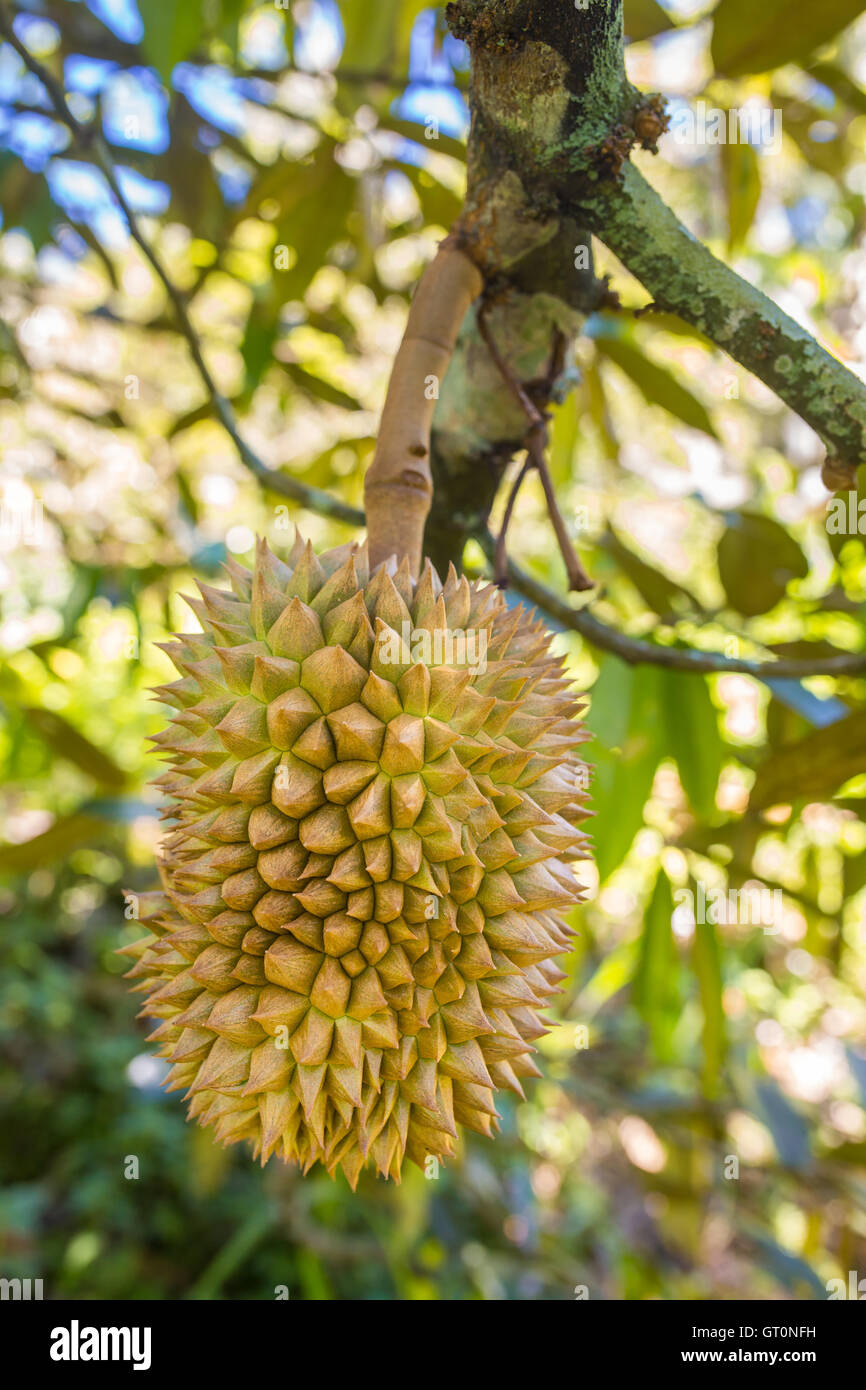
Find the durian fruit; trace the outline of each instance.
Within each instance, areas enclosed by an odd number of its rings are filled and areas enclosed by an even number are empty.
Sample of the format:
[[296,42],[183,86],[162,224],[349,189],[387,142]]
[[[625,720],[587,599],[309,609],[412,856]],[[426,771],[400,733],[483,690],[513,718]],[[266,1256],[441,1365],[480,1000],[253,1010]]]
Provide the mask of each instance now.
[[[250,1140],[256,1155],[344,1171],[353,1187],[368,1160],[383,1175],[399,1178],[404,1155],[420,1164],[452,1155],[459,1123],[488,1136],[497,1128],[496,1090],[522,1094],[521,1077],[541,1075],[530,1054],[545,1025],[538,1016],[564,976],[554,961],[572,934],[559,915],[580,897],[570,862],[584,857],[585,775],[575,749],[586,735],[572,716],[579,710],[542,624],[522,610],[509,611],[498,588],[449,573],[444,587],[428,562],[418,581],[392,561],[369,576],[365,549],[351,545],[318,556],[298,539],[285,564],[260,543],[253,574],[230,560],[231,592],[200,585],[201,600],[189,600],[203,630],[164,646],[182,677],[155,692],[177,712],[156,741],[172,765],[158,781],[169,801],[163,815],[172,822],[160,866],[164,891],[143,896],[140,913],[151,934],[127,949],[163,1056],[172,1063],[167,1088],[186,1090],[190,1113],[225,1143]],[[477,638],[462,652],[460,632]]]

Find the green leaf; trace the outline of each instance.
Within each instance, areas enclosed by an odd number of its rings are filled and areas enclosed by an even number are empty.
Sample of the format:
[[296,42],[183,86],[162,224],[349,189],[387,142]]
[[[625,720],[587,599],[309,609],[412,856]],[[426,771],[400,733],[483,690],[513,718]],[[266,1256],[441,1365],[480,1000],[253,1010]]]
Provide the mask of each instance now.
[[461,201],[452,190],[437,180],[429,170],[413,165],[401,165],[397,166],[408,177],[414,188],[419,200],[425,222],[443,227],[450,227],[459,214],[462,206]]
[[427,137],[425,122],[402,119],[390,114],[383,121],[380,127],[383,130],[393,131],[428,151],[447,154],[465,163],[467,151],[466,143],[440,131],[435,137]]
[[718,1094],[720,1076],[726,1052],[726,1028],[723,1001],[723,982],[719,944],[714,923],[696,923],[692,952],[692,963],[698,986],[698,992],[703,1018],[702,1041],[703,1054],[702,1087],[705,1096],[712,1098]]
[[76,812],[57,820],[45,831],[22,843],[0,846],[0,871],[7,873],[27,873],[40,866],[60,862],[72,851],[82,845],[97,843],[105,835],[105,823],[102,819],[83,812]]
[[697,343],[709,352],[717,351],[716,345],[696,328],[674,313],[657,309],[654,305],[649,305],[641,316],[641,323],[649,329],[689,339]]
[[762,809],[773,805],[827,800],[849,779],[866,771],[866,711],[861,710],[824,728],[817,729],[798,742],[775,750],[759,767],[750,798],[750,806],[754,809]]
[[618,566],[631,582],[649,607],[662,618],[672,617],[679,611],[699,610],[700,606],[695,598],[686,589],[640,558],[620,540],[613,528],[609,527],[603,541],[605,548],[615,559]]
[[790,579],[805,577],[808,572],[808,563],[798,543],[780,524],[768,517],[755,513],[740,512],[725,514],[726,529],[718,545],[718,562],[721,581],[730,605],[741,614],[751,617],[767,612],[782,598]]
[[[52,240],[55,225],[61,220],[61,215],[44,181],[36,190],[34,196],[26,203],[18,217],[17,224],[26,231],[35,251],[39,251]],[[6,224],[10,225],[7,214]]]
[[629,40],[640,41],[673,28],[673,22],[657,0],[625,0],[624,9],[624,31]]
[[4,232],[14,227],[24,227],[37,251],[51,239],[54,224],[60,220],[61,215],[52,198],[45,179],[27,168],[20,158],[8,151],[0,151],[0,206],[2,210]]
[[741,1235],[759,1251],[760,1261],[778,1281],[796,1297],[804,1298],[808,1289],[816,1299],[827,1299],[827,1286],[804,1260],[778,1244],[773,1238],[752,1226],[741,1228]]
[[[866,886],[866,855],[861,853],[845,857],[843,868],[844,896],[846,902]],[[864,1072],[864,1100],[866,1100],[866,1072]]]
[[670,882],[663,870],[659,869],[652,895],[645,915],[632,994],[633,1003],[648,1027],[653,1050],[659,1060],[670,1060],[672,1036],[680,1015],[679,971],[680,963],[672,928],[674,906]]
[[861,114],[866,114],[866,91],[854,81],[845,70],[832,62],[810,64],[809,75],[832,91],[840,102]]
[[175,476],[183,513],[191,521],[193,525],[197,525],[200,512],[200,508],[188,479],[182,469],[178,468]]
[[595,339],[597,350],[629,376],[649,404],[659,405],[691,428],[701,430],[716,439],[717,434],[706,408],[671,372],[652,361],[633,343],[622,337],[607,336],[603,334]]
[[379,0],[372,6],[368,0],[341,0],[340,11],[345,37],[340,66],[372,75],[402,73],[406,70],[412,28],[417,17],[423,9],[427,8],[428,0]]
[[571,394],[564,403],[551,406],[551,416],[549,447],[549,468],[556,488],[569,486],[573,480],[576,450],[581,433],[581,414],[575,394]]
[[226,210],[218,182],[211,152],[200,147],[199,135],[202,118],[182,93],[174,92],[172,98],[171,143],[159,162],[160,175],[168,184],[172,193],[167,216],[195,229],[196,236],[215,242],[222,239]]
[[332,147],[326,144],[316,152],[312,185],[301,202],[293,206],[289,214],[280,219],[279,241],[294,248],[298,259],[289,270],[276,272],[273,278],[274,288],[280,307],[288,300],[302,297],[320,267],[327,262],[327,254],[334,245],[350,239],[352,235],[352,213],[358,190],[358,181],[347,174],[334,160]]
[[73,763],[89,776],[106,787],[118,789],[126,785],[127,775],[106,753],[99,749],[60,715],[53,711],[26,706],[22,708],[22,713],[30,724],[58,755]]
[[721,0],[714,12],[712,58],[718,72],[731,77],[763,72],[790,62],[801,62],[818,47],[826,43],[855,20],[862,11],[862,0],[824,0],[819,4],[812,0],[766,0],[758,6],[751,0]]
[[780,1159],[786,1166],[803,1169],[809,1166],[812,1159],[808,1125],[805,1119],[791,1104],[774,1080],[766,1079],[756,1083],[755,1090],[758,1114],[770,1130]]
[[593,687],[588,723],[597,741],[593,746],[591,760],[595,766],[592,787],[594,818],[592,828],[597,866],[602,881],[616,868],[628,852],[636,833],[643,823],[643,807],[649,795],[661,754],[658,739],[662,718],[658,668],[648,666],[630,667],[613,657],[602,658],[599,678]]
[[681,783],[695,814],[704,822],[716,817],[716,792],[724,758],[724,746],[719,732],[717,712],[711,699],[706,678],[692,673],[663,669],[659,673],[668,748],[677,762]]
[[240,349],[245,368],[245,386],[249,392],[259,385],[273,360],[273,348],[278,326],[278,307],[271,300],[258,299],[254,300],[246,326]]
[[619,456],[619,443],[615,436],[606,394],[605,385],[599,367],[600,358],[596,357],[584,370],[580,390],[587,403],[589,415],[600,437],[604,455],[608,460],[617,461]]
[[175,66],[195,50],[203,34],[203,6],[200,0],[184,0],[180,3],[168,3],[164,0],[137,0],[144,28],[141,46],[149,62],[154,66],[167,86]]
[[221,36],[231,49],[233,56],[237,56],[238,49],[240,21],[246,6],[246,0],[219,0],[217,13],[214,17],[219,29]]
[[361,408],[358,399],[296,363],[290,362],[280,362],[280,365],[293,382],[304,394],[345,409],[356,410]]
[[591,1017],[632,980],[635,972],[638,953],[637,944],[633,941],[627,941],[604,956],[598,967],[580,991],[580,1009],[587,1017]]
[[720,147],[722,173],[728,213],[728,251],[732,252],[744,243],[754,220],[761,194],[761,176],[758,156],[754,148],[746,142],[730,142]]
[[847,120],[838,118],[832,122],[836,131],[830,139],[815,139],[815,123],[826,122],[830,114],[825,106],[804,101],[800,98],[788,99],[781,97],[773,97],[781,114],[780,122],[785,134],[797,147],[803,159],[813,168],[819,169],[837,179],[842,179],[847,163],[847,153],[845,137]]

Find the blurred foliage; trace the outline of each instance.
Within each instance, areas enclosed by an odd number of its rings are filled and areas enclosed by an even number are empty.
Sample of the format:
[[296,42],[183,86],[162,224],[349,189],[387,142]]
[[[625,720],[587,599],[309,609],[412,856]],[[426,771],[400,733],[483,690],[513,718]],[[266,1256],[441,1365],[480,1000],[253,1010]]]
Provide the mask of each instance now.
[[[866,723],[863,680],[758,681],[629,667],[563,635],[576,680],[590,689],[597,857],[554,1030],[541,1045],[543,1074],[524,1104],[502,1103],[502,1134],[493,1144],[473,1136],[436,1182],[412,1173],[398,1190],[365,1178],[354,1198],[343,1183],[252,1164],[185,1123],[178,1099],[164,1096],[114,949],[132,936],[120,890],[149,888],[159,827],[144,746],[163,716],[146,695],[170,670],[154,643],[191,622],[178,597],[262,531],[279,550],[295,520],[322,546],[349,538],[348,528],[272,504],[214,422],[162,291],[128,236],[87,150],[72,150],[40,86],[7,45],[0,50],[0,447],[3,457],[0,649],[3,1111],[0,1133],[0,1274],[42,1277],[52,1298],[270,1298],[278,1285],[303,1298],[508,1299],[629,1298],[825,1297],[826,1280],[866,1269]],[[186,3],[28,0],[15,21],[20,38],[62,80],[79,119],[102,127],[131,200],[187,303],[221,387],[268,464],[357,505],[389,366],[416,277],[461,205],[468,55],[417,0]],[[551,463],[563,507],[602,590],[597,615],[631,632],[741,655],[857,652],[866,642],[866,556],[859,532],[828,533],[817,439],[758,385],[674,319],[633,313],[642,291],[601,251],[626,307],[590,321],[579,348],[580,385],[555,414]],[[626,2],[631,79],[670,96],[672,112],[753,107],[781,112],[781,138],[767,149],[665,136],[659,160],[640,160],[692,229],[861,371],[865,357],[866,30],[856,3]],[[515,551],[540,579],[564,587],[538,495],[527,487],[513,532]],[[743,912],[699,911],[732,891],[771,895],[770,923]]]

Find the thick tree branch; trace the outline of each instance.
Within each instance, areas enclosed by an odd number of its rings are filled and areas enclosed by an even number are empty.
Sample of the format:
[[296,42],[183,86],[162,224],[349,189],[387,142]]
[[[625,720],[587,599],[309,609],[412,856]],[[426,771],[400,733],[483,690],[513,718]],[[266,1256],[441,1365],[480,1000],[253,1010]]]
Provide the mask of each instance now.
[[[549,350],[551,327],[576,329],[581,313],[596,307],[606,292],[584,265],[565,286],[562,281],[563,245],[570,260],[575,235],[580,238],[576,222],[530,205],[516,175],[490,200],[480,196],[474,220],[478,248],[491,255],[499,236],[517,232],[518,256],[506,268],[499,322],[507,324],[506,342],[516,341],[525,349],[523,381],[532,386],[532,372],[525,363],[541,363]],[[364,513],[324,492],[268,468],[241,436],[232,407],[216,387],[184,301],[143,232],[120,187],[108,149],[96,131],[81,125],[70,111],[61,85],[28,51],[15,34],[5,6],[0,0],[0,31],[42,83],[59,118],[69,127],[78,145],[95,156],[133,237],[163,284],[204,385],[211,408],[236,445],[242,462],[265,488],[296,501],[318,514],[356,526],[364,524]],[[769,661],[732,658],[682,647],[664,647],[624,635],[601,622],[587,608],[577,609],[510,561],[510,583],[557,626],[577,632],[595,646],[633,664],[646,663],[699,673],[742,672],[764,680],[801,679],[820,674],[843,676],[866,672],[866,654],[841,653],[836,657],[804,661],[780,659]],[[477,431],[464,458],[467,475],[472,474],[478,496],[478,464],[488,438],[494,440],[487,462],[499,454],[500,469],[520,443],[522,421],[519,407],[504,429],[499,414],[484,419],[498,388],[500,406],[511,396],[469,315],[462,332],[464,353],[481,352],[490,375],[476,397],[463,396],[463,402],[474,400]],[[609,66],[612,45],[593,48],[585,32],[570,54],[569,79],[587,90],[600,55]],[[545,12],[533,10],[528,0],[493,0],[491,6],[519,25],[544,21]],[[487,514],[476,506],[463,518],[461,538],[474,534],[491,559],[496,546],[483,524]],[[563,44],[573,43],[574,10],[563,0],[548,0],[557,14],[556,39]],[[589,0],[606,24],[619,23],[619,0]],[[447,378],[465,376],[467,359],[459,348]],[[466,305],[480,288],[480,279],[465,274]],[[490,466],[487,495],[491,502],[498,478],[496,468]],[[462,9],[481,14],[484,0],[470,0]],[[520,119],[520,94],[509,88],[508,94]],[[581,202],[593,219],[598,213],[592,197]],[[484,183],[498,159],[488,153]],[[673,218],[679,236],[698,246]],[[843,374],[851,376],[827,354],[822,355]],[[812,342],[806,333],[792,324],[795,333]],[[449,420],[447,391],[443,416]],[[628,93],[619,84],[618,100]],[[786,325],[791,322],[769,305]],[[493,207],[493,223],[484,224]],[[597,195],[609,197],[607,187]],[[520,223],[526,220],[521,240]],[[517,437],[509,443],[509,431]]]
[[[425,533],[425,551],[441,573],[451,561],[459,568],[465,543],[486,521],[507,464],[523,446],[527,417],[500,372],[481,335],[476,314],[467,315],[433,417],[431,462],[434,484],[433,502]],[[590,234],[566,218],[560,236],[533,249],[507,273],[497,274],[485,299],[488,326],[502,356],[508,361],[535,403],[543,410],[552,399],[562,399],[572,383],[571,351],[584,317],[601,306],[606,288],[594,276],[589,252]],[[549,364],[551,342],[558,336],[563,339],[565,368],[551,379]],[[576,257],[576,247],[583,247],[584,255]]]
[[852,470],[866,459],[866,385],[760,291],[720,261],[688,231],[631,162],[625,162],[620,180],[608,179],[598,184],[593,194],[580,193],[572,212],[581,217],[649,291],[657,308],[677,314],[756,375],[819,434],[832,460]]
[[[616,102],[626,103],[630,91],[621,67],[621,0],[591,0],[590,9],[576,9],[572,0],[456,0],[445,12],[454,33],[469,42],[472,58],[466,201],[460,225],[486,275],[489,328],[500,353],[537,407],[543,411],[551,400],[562,400],[575,379],[570,351],[586,317],[608,301],[608,289],[593,273],[590,234],[580,222],[562,213],[548,166],[559,161],[561,181],[578,109],[590,111],[591,124],[578,137],[584,142],[602,139],[607,128],[611,85],[622,87]],[[441,570],[451,561],[459,566],[466,541],[486,523],[507,463],[524,444],[526,415],[500,374],[471,314],[464,324],[433,420],[432,455],[434,497],[425,537],[426,552]],[[545,380],[551,341],[559,334],[564,341],[563,369],[555,380]],[[583,93],[582,106],[571,93]]]
[[[550,244],[565,240],[567,222],[590,229],[646,287],[659,307],[678,314],[755,374],[818,432],[828,451],[823,477],[831,490],[851,485],[853,472],[866,458],[866,385],[767,298],[716,259],[681,224],[629,160],[637,144],[654,151],[666,123],[661,98],[640,94],[626,79],[622,54],[622,8],[620,0],[584,0],[579,10],[568,0],[454,0],[447,11],[453,30],[468,41],[472,54],[472,126],[469,145],[469,183],[464,224],[475,237],[489,276],[502,269],[511,275],[525,243]],[[562,295],[561,281],[548,280],[550,295]]]

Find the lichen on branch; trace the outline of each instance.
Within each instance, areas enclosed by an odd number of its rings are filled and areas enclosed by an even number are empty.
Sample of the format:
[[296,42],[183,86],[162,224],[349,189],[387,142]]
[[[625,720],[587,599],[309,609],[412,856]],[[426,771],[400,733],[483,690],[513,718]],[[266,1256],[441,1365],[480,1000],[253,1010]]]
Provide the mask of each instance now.
[[[445,11],[453,31],[467,42],[472,53],[471,109],[465,226],[489,277],[515,282],[535,235],[534,255],[543,247],[551,267],[574,225],[590,229],[644,285],[658,306],[680,316],[763,381],[816,431],[828,450],[823,474],[830,489],[850,486],[855,468],[866,459],[866,385],[769,299],[717,259],[691,235],[634,166],[629,156],[636,145],[654,151],[665,124],[663,100],[634,89],[624,72],[621,0],[544,0],[456,0]],[[443,486],[461,488],[459,458],[467,474],[484,454],[482,431],[475,423],[462,452],[452,435]],[[574,304],[575,286],[557,272],[535,290]],[[499,412],[490,411],[490,442],[495,442]],[[444,400],[434,422],[434,444],[439,418],[448,419],[449,405]]]
[[628,162],[620,178],[601,182],[591,193],[579,192],[573,208],[652,295],[654,307],[677,314],[763,381],[819,434],[827,449],[831,464],[851,473],[866,459],[866,385],[764,294],[719,260],[685,228],[634,165]]

